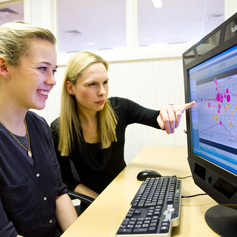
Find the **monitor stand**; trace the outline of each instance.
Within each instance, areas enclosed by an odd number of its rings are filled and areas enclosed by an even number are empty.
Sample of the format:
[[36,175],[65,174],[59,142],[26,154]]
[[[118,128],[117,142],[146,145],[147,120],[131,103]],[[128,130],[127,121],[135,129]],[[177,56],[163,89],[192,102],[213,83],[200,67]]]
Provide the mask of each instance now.
[[205,215],[205,219],[210,228],[215,232],[221,236],[226,237],[232,237],[237,235],[237,210],[229,207],[220,205],[216,205],[207,210],[207,211]]

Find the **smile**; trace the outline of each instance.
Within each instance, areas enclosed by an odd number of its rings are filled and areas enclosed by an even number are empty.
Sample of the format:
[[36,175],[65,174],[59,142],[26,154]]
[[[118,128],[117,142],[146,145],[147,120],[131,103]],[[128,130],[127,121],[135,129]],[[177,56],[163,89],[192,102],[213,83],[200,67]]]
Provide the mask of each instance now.
[[47,96],[49,93],[49,91],[38,90],[37,92],[41,94],[42,95]]

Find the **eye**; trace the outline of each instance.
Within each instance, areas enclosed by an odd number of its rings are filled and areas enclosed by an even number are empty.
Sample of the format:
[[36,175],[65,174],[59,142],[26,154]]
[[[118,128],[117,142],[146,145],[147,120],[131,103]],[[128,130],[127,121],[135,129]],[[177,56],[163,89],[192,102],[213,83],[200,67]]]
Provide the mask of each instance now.
[[56,75],[54,74],[58,71],[56,70],[52,70],[53,75]]
[[104,84],[108,84],[108,80],[104,81],[103,85]]
[[97,84],[95,83],[91,83],[87,86],[91,86],[89,87],[94,86]]
[[40,67],[37,69],[39,69],[45,72],[47,69],[47,67]]

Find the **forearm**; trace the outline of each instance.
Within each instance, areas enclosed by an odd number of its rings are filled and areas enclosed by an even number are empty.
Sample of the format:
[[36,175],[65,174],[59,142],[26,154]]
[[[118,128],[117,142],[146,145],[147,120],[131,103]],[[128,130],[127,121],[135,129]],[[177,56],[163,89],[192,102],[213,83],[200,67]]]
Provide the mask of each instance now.
[[80,183],[74,190],[76,192],[86,195],[95,199],[97,198],[99,194],[95,192],[89,188],[84,185]]
[[78,216],[77,215],[74,207],[70,198],[67,194],[63,194],[63,195],[57,197],[56,200],[56,217],[57,221],[63,232],[76,220]]

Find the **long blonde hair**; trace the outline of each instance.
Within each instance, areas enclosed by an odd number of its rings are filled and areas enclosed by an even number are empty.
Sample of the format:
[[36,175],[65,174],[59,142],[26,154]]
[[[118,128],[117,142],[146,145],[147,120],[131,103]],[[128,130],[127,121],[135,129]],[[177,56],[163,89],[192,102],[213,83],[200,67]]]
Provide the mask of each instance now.
[[[75,86],[77,79],[81,77],[83,71],[91,65],[97,63],[102,63],[108,72],[108,63],[103,59],[99,56],[90,52],[81,52],[71,57],[66,67],[62,90],[61,101],[61,111],[59,127],[59,144],[58,148],[62,156],[67,156],[71,153],[72,149],[72,145],[75,140],[79,142],[79,148],[81,147],[80,144],[82,140],[82,134],[81,125],[78,114],[79,113],[75,97],[69,94],[66,88],[66,82],[69,81]],[[110,147],[111,143],[117,141],[116,133],[117,117],[108,99],[107,99],[102,110],[98,112],[98,125],[99,129],[100,145],[101,149],[105,149]]]

